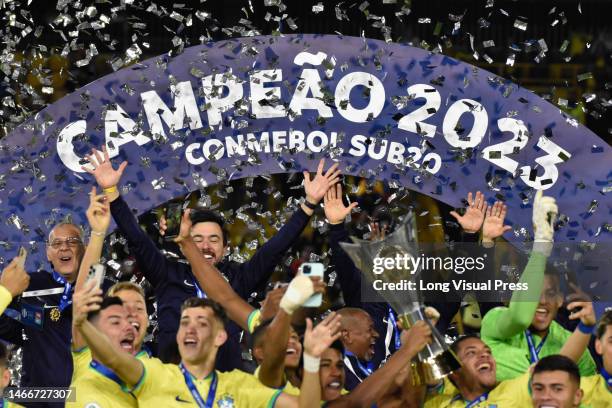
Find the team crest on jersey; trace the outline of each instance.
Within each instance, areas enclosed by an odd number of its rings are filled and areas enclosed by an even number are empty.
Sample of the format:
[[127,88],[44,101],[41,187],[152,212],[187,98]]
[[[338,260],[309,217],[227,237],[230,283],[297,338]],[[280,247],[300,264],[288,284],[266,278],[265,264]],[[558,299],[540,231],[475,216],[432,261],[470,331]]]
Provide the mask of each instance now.
[[87,403],[85,406],[85,408],[102,408],[97,403],[91,402],[92,403]]
[[229,394],[225,394],[218,400],[217,404],[219,408],[233,408],[235,407],[234,400]]

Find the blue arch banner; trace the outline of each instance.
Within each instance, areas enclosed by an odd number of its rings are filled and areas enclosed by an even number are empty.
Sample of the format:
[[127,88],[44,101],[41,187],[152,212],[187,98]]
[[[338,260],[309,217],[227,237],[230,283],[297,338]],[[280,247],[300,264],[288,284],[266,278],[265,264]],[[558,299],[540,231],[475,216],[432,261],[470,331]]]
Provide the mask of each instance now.
[[[610,240],[608,218],[610,213],[609,184],[612,153],[607,143],[556,107],[524,88],[472,65],[406,45],[361,38],[323,35],[291,35],[241,38],[195,46],[174,57],[162,55],[110,74],[51,104],[0,141],[0,207],[5,220],[0,227],[5,256],[10,259],[21,243],[43,242],[50,228],[69,211],[76,221],[84,222],[92,178],[81,169],[86,152],[105,143],[112,157],[130,162],[123,179],[123,195],[139,214],[175,197],[225,179],[314,169],[321,156],[341,162],[343,173],[376,179],[424,193],[453,206],[460,206],[468,191],[484,191],[509,205],[509,222],[515,229],[505,237],[516,243],[529,239],[532,196],[538,188],[557,198],[562,217],[556,241],[601,242]],[[31,267],[38,267],[45,257],[42,250],[27,259]]]

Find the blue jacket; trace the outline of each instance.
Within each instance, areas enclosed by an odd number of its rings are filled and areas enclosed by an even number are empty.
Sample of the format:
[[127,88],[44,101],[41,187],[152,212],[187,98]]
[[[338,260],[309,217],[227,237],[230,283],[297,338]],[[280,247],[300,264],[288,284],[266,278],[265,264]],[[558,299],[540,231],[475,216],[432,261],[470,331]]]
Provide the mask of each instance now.
[[[71,381],[72,369],[72,359],[70,350],[71,338],[72,309],[70,305],[57,315],[61,294],[54,294],[41,297],[28,298],[20,302],[42,308],[44,312],[43,325],[42,329],[23,324],[3,314],[0,318],[0,338],[8,342],[22,347],[22,354],[21,387],[68,387]],[[57,288],[64,286],[54,280],[51,273],[43,271],[30,274],[30,284],[27,291]],[[63,407],[64,403],[55,404],[35,403],[23,403],[28,407]],[[20,311],[18,298],[12,302],[8,308]]]
[[[188,264],[166,258],[147,234],[142,230],[127,204],[121,196],[111,203],[111,213],[120,230],[127,238],[129,246],[146,278],[153,285],[157,301],[157,313],[159,329],[158,338],[158,354],[163,361],[171,361],[177,352],[176,335],[179,325],[181,304],[188,298],[196,296],[195,278]],[[248,299],[252,293],[263,287],[276,267],[282,260],[286,252],[295,242],[307,224],[309,217],[303,210],[298,209],[281,229],[256,252],[249,261],[242,263],[223,261],[216,265],[229,282],[238,295],[244,299]],[[219,352],[216,368],[225,372],[242,366],[241,351],[239,343],[240,329],[236,324],[230,323],[226,328],[229,338]]]

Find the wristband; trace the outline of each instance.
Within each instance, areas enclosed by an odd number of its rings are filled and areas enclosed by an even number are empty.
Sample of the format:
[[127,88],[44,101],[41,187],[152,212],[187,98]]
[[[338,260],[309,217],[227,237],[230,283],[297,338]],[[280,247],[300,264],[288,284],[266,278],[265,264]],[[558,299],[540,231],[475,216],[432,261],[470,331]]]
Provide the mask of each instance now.
[[320,362],[320,358],[317,358],[310,355],[305,352],[303,354],[303,367],[305,371],[312,373],[317,373],[319,370]]
[[118,190],[116,185],[115,185],[108,188],[104,188],[103,191],[104,193],[109,194],[117,192]]
[[306,198],[304,201],[304,205],[309,208],[309,209],[314,210],[317,208],[317,204],[310,203]]
[[595,325],[587,325],[580,321],[577,327],[578,330],[584,334],[590,335],[592,334],[595,327]]
[[91,230],[91,234],[94,235],[103,237],[105,236],[105,232],[102,232]]

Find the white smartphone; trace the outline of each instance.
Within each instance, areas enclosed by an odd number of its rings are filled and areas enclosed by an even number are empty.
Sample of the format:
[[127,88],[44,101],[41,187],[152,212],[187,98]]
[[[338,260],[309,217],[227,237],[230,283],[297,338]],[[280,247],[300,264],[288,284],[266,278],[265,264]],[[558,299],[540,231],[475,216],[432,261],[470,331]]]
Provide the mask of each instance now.
[[[324,278],[324,267],[322,263],[303,263],[299,268],[299,272],[306,276],[319,277],[322,279]],[[320,307],[322,303],[322,293],[316,293],[309,298],[303,305],[305,307]]]
[[24,247],[20,247],[17,258],[18,258],[17,264],[23,269],[25,269],[25,265],[28,252],[27,251]]
[[106,270],[105,266],[99,263],[98,263],[91,265],[89,272],[86,282],[87,283],[92,280],[96,281],[96,285],[99,289],[100,288],[105,276],[105,270]]

